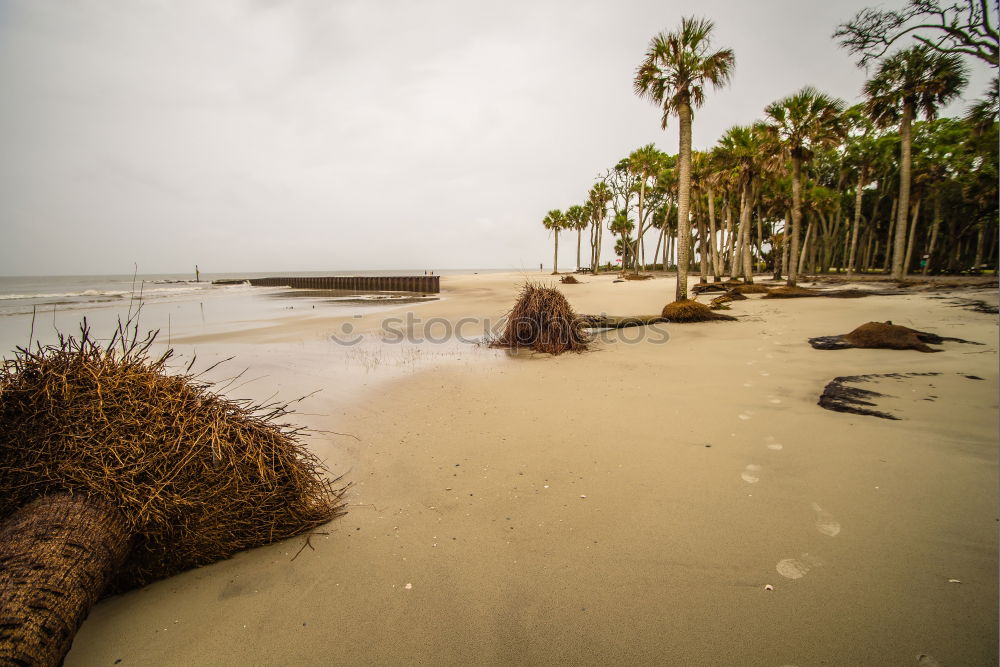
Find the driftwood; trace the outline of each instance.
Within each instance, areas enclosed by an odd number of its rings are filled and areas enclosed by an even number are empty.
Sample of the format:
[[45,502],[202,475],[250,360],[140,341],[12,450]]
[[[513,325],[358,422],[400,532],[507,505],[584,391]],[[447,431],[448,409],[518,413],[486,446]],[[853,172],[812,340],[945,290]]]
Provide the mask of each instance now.
[[602,328],[615,329],[648,325],[658,323],[664,323],[669,320],[660,316],[651,315],[633,316],[582,315],[577,315],[577,321],[582,328],[591,329]]

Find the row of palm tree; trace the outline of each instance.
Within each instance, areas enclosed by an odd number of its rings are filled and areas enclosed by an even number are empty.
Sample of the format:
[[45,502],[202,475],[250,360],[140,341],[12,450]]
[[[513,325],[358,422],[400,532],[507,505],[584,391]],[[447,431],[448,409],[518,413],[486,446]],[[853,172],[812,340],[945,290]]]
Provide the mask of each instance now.
[[[884,58],[864,88],[865,103],[848,109],[843,102],[809,86],[764,108],[764,117],[748,126],[732,126],[709,152],[691,150],[692,112],[704,102],[706,85],[723,86],[729,81],[735,61],[731,49],[711,50],[712,22],[685,17],[678,32],[655,35],[634,77],[635,92],[662,108],[661,127],[672,116],[679,117],[679,155],[670,157],[651,144],[641,147],[606,171],[574,215],[549,212],[545,225],[551,229],[577,229],[579,268],[582,231],[590,227],[591,268],[598,271],[604,227],[620,237],[616,245],[625,269],[637,271],[646,264],[645,236],[650,229],[659,230],[653,264],[662,253],[664,268],[676,254],[678,301],[687,297],[687,274],[693,264],[692,241],[696,239],[702,281],[710,272],[717,280],[726,272],[751,282],[759,261],[769,259],[777,278],[786,273],[789,286],[807,268],[845,267],[848,273],[885,267],[900,280],[912,266],[918,228],[922,230],[927,272],[938,253],[946,269],[973,253],[961,217],[972,218],[976,225],[975,264],[981,263],[985,248],[996,244],[996,91],[964,120],[936,118],[938,109],[959,95],[968,79],[960,58],[920,45]],[[941,222],[948,217],[951,245],[942,243]],[[931,199],[933,214],[920,216],[920,202]],[[881,207],[888,197],[892,203],[887,219]],[[717,226],[716,211],[722,211],[724,223]]]

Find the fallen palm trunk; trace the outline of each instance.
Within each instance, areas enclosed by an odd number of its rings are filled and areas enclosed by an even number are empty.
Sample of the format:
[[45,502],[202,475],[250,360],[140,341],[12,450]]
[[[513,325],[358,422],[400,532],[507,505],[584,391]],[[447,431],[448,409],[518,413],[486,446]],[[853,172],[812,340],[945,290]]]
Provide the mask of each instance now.
[[779,287],[767,289],[763,299],[824,297],[833,298],[861,298],[871,296],[889,296],[898,295],[898,292],[851,289],[833,290],[822,290],[797,287]]
[[276,421],[289,413],[285,404],[262,406],[213,394],[210,385],[191,375],[170,375],[165,370],[171,351],[154,360],[146,356],[156,334],[139,341],[135,331],[121,326],[106,346],[93,341],[85,324],[79,339],[61,336],[58,345],[20,350],[0,368],[0,514],[5,522],[0,538],[0,662],[4,664],[57,665],[69,650],[74,634],[95,600],[105,593],[123,591],[181,571],[229,557],[239,551],[298,535],[343,514],[345,488],[335,488],[318,459],[301,444],[302,430]]
[[129,552],[131,537],[124,517],[108,503],[82,495],[57,494],[42,497],[17,510],[0,528],[0,665],[56,665],[60,663],[90,608],[115,575]]
[[618,316],[596,315],[578,315],[577,321],[581,327],[589,329],[602,328],[615,329],[654,324],[667,322],[668,320],[660,316],[654,316],[650,315],[642,316]]

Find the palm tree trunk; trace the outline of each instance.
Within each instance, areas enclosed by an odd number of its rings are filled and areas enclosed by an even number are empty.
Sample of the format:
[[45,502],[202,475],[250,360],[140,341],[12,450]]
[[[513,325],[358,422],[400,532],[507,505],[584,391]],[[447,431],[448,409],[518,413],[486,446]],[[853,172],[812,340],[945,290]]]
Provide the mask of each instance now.
[[738,258],[734,262],[734,266],[740,265],[744,281],[748,283],[753,283],[750,246],[751,210],[750,192],[751,186],[748,179],[743,185],[741,190],[739,226],[740,231],[739,242],[740,251]]
[[793,154],[792,159],[792,218],[791,241],[787,282],[787,286],[795,287],[799,266],[799,237],[802,220],[801,175],[801,158]]
[[933,220],[926,260],[922,269],[922,274],[926,276],[930,269],[932,264],[938,236],[941,219],[941,193],[939,190],[935,196]]
[[678,187],[678,258],[677,263],[678,271],[675,297],[677,301],[686,300],[688,295],[687,286],[689,258],[689,212],[691,177],[692,111],[688,100],[682,100],[678,106],[679,128],[679,164]]
[[40,498],[14,512],[0,528],[0,665],[59,665],[70,648],[75,634],[91,608],[126,558],[132,541],[126,522],[118,510],[100,500],[83,495],[56,494]]
[[663,240],[663,227],[661,226],[659,233],[657,237],[657,243],[654,251],[653,262],[653,270],[655,270],[657,262],[659,255],[660,247]]
[[810,247],[810,240],[813,235],[814,223],[813,216],[811,216],[807,227],[798,259],[798,266],[801,267],[801,272],[806,272],[807,268],[806,261],[809,256],[808,251]]
[[866,168],[862,166],[859,171],[858,181],[856,190],[854,220],[853,219],[847,273],[847,277],[853,277],[855,272],[855,266],[858,241],[858,235],[862,208],[864,179],[866,174]]
[[558,274],[558,246],[559,230],[557,227],[554,231],[554,250],[553,275]]
[[725,232],[726,236],[725,242],[726,244],[723,271],[724,274],[732,274],[732,260],[735,240],[734,236],[732,211],[731,204],[729,200],[729,193],[726,194],[724,211],[726,228]]
[[708,187],[707,195],[708,197],[708,210],[710,234],[711,238],[710,242],[712,261],[713,282],[720,282],[722,271],[720,263],[720,256],[718,242],[717,227],[715,217],[715,200],[713,188]]
[[[703,215],[699,209],[697,217],[697,224],[699,243],[699,283],[703,284],[708,282],[708,258],[706,245],[707,239],[706,227]],[[700,208],[700,201],[698,208]]]
[[896,226],[896,216],[898,205],[898,197],[894,197],[893,202],[891,207],[889,225],[886,241],[883,269],[887,274],[890,270],[891,264],[894,233]]
[[581,250],[582,232],[582,228],[577,227],[578,234],[577,255],[576,268],[578,272],[581,267]]
[[896,227],[893,252],[892,275],[895,280],[903,280],[906,271],[905,262],[907,219],[909,208],[911,181],[911,157],[912,147],[911,126],[913,115],[913,107],[911,102],[904,101],[900,126],[900,138],[901,144],[899,201],[897,210]]
[[[782,234],[782,244],[781,267],[782,271],[787,272],[788,270],[790,234],[791,216],[791,212],[786,210]],[[781,272],[776,272],[774,279],[781,280]]]
[[904,277],[909,271],[912,259],[912,252],[915,244],[916,230],[918,224],[921,201],[919,195],[915,200],[912,209],[912,218],[909,231],[909,236],[906,249],[903,273]]
[[980,222],[976,224],[978,228],[975,254],[974,258],[973,267],[974,271],[978,272],[983,263],[983,259],[985,244],[985,225]]

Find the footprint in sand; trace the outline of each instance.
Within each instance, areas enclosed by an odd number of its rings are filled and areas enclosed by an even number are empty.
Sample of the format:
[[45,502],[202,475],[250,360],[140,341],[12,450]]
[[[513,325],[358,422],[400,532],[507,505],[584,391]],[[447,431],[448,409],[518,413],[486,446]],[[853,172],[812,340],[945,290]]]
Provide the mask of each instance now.
[[741,478],[748,483],[755,483],[759,482],[759,476],[758,474],[761,469],[761,466],[756,464],[749,464],[741,474]]
[[783,444],[776,442],[774,436],[769,435],[765,437],[765,441],[767,442],[766,447],[771,450],[775,451],[779,451],[783,449]]
[[838,535],[841,530],[841,525],[830,514],[826,512],[816,503],[812,503],[812,508],[816,515],[816,520],[815,525],[817,530],[823,534],[832,537]]
[[751,382],[746,382],[742,384],[744,385],[742,386],[747,387],[751,387],[753,386]]
[[738,419],[745,421],[746,421],[752,418],[750,413],[742,413],[738,415]]
[[782,576],[789,579],[799,579],[805,576],[810,570],[822,565],[822,562],[806,553],[802,554],[801,558],[794,558],[784,559],[778,562],[776,566],[777,572]]
[[766,377],[770,375],[770,373],[766,371],[760,371],[760,375]]
[[777,405],[782,403],[782,400],[778,398],[774,397],[768,399],[769,403]]

